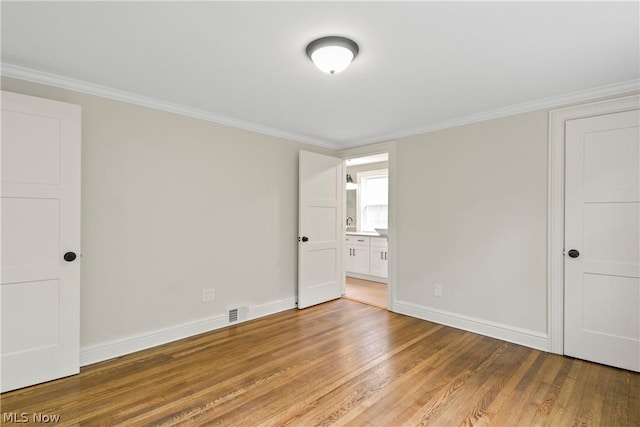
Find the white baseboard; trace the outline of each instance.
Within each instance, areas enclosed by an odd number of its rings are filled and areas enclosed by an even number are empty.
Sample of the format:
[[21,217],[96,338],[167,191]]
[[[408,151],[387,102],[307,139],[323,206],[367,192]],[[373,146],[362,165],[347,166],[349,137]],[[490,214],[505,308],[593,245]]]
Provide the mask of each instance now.
[[434,322],[440,324],[460,329],[509,342],[544,351],[549,351],[548,335],[546,334],[498,323],[462,315],[419,305],[403,301],[395,301],[393,307],[394,312]]
[[[84,366],[139,351],[202,333],[229,326],[225,313],[211,317],[114,340],[81,348],[80,357],[80,365]],[[435,309],[426,307],[403,301],[394,301],[393,311],[399,313],[491,337],[537,349],[548,352],[548,336],[545,334]],[[296,304],[295,297],[274,301],[249,307],[247,321],[295,308]]]
[[249,309],[249,320],[258,318],[277,313],[283,311],[295,308],[296,306],[296,297],[286,298],[288,299],[279,300],[263,304],[252,306]]
[[[225,314],[218,315],[144,333],[130,336],[103,343],[82,347],[80,351],[80,366],[84,366],[168,343],[202,333],[229,326],[228,320]],[[254,319],[290,309],[295,308],[295,297],[249,307],[248,317],[245,321]],[[241,322],[233,322],[236,324]]]

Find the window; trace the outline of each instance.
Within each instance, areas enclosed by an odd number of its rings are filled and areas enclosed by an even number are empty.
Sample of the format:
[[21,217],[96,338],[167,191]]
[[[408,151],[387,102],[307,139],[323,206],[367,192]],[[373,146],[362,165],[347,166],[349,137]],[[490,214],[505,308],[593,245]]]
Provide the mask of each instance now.
[[373,232],[375,228],[388,228],[388,170],[377,170],[358,173],[359,201],[359,211],[361,231],[369,231]]

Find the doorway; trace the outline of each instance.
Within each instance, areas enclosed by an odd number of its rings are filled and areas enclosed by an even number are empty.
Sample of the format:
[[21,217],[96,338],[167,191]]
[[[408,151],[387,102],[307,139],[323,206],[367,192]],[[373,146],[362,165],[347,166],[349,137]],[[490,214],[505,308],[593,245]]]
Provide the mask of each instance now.
[[345,159],[345,196],[344,221],[346,233],[346,243],[344,269],[344,298],[381,308],[388,309],[389,246],[388,241],[389,217],[389,152],[375,154]]
[[380,308],[387,309],[389,304],[387,302],[388,298],[387,284],[378,282],[355,278],[346,275],[346,291],[343,297],[347,299]]

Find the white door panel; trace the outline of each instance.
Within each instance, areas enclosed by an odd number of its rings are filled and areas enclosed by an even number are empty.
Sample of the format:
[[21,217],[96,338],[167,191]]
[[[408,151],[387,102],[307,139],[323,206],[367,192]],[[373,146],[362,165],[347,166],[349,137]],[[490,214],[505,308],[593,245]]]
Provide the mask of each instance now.
[[60,122],[57,118],[37,116],[32,114],[4,110],[2,119],[3,154],[10,158],[2,164],[2,180],[4,184],[10,182],[17,183],[52,184],[59,184],[59,168],[60,148]]
[[80,110],[78,106],[6,92],[2,92],[2,251],[1,255],[2,269],[0,291],[1,323],[0,332],[1,382],[0,387],[3,392],[73,374],[79,372],[79,300],[80,260],[68,262],[62,258],[66,252],[80,253]]
[[300,151],[299,163],[299,224],[298,307],[303,308],[341,297],[342,291],[342,250],[344,238],[344,231],[342,223],[343,187],[342,179],[343,173],[341,159],[309,152]]
[[[58,297],[60,293],[58,280],[44,280],[24,283],[15,283],[4,285],[2,290],[3,312],[3,317],[9,320],[3,326],[3,344],[2,349],[3,355],[10,355],[25,352],[39,347],[43,348],[57,345],[59,341],[59,301]],[[29,305],[25,306],[23,301],[29,301]]]
[[587,202],[584,206],[584,228],[589,231],[584,233],[584,251],[589,254],[589,259],[605,264],[601,267],[606,267],[612,263],[627,265],[637,268],[640,257],[640,250],[637,237],[640,230],[638,219],[640,215],[640,205],[636,203],[627,203],[609,202],[605,203]]
[[584,274],[583,293],[584,298],[583,307],[584,314],[583,321],[584,329],[595,333],[633,340],[640,335],[640,316],[637,304],[639,296],[639,284],[636,278],[597,274]]
[[[565,354],[640,372],[640,114],[637,110],[566,121],[565,237]],[[579,250],[579,256],[570,256],[569,249]]]

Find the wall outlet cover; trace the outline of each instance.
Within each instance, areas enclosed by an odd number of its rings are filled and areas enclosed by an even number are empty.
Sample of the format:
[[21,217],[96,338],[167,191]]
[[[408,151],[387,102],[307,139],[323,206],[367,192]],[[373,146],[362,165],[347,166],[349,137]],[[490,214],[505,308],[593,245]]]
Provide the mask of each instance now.
[[215,298],[215,290],[214,288],[211,288],[207,289],[203,289],[202,292],[202,301],[205,302],[209,302],[214,300]]
[[442,296],[442,285],[438,284],[434,284],[434,291],[433,291],[435,296],[440,297]]

